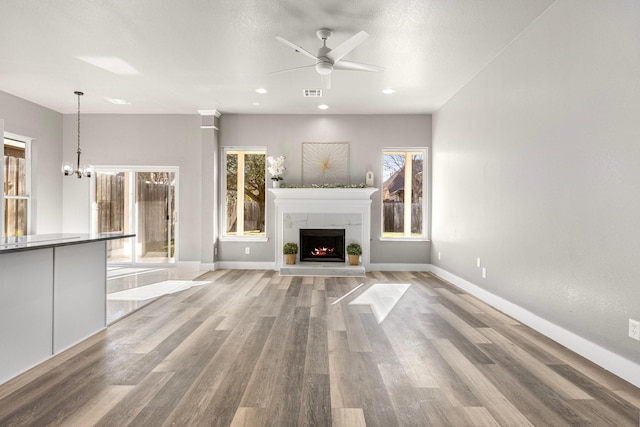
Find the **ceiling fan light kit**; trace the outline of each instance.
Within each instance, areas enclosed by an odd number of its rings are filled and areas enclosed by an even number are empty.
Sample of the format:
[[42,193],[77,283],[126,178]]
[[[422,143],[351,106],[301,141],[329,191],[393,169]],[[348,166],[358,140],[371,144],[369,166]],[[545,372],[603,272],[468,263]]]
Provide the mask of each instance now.
[[[315,55],[305,49],[282,37],[276,36],[277,40],[315,61],[314,67],[317,73],[321,76],[323,89],[331,89],[331,75],[334,70],[348,70],[357,71],[380,72],[384,71],[383,67],[344,60],[344,57],[369,37],[368,33],[361,31],[351,37],[333,49],[327,47],[326,42],[333,34],[332,30],[325,28],[318,29],[316,34],[323,44]],[[291,71],[308,67],[297,67],[281,71]]]
[[326,75],[330,74],[333,70],[333,64],[332,64],[328,62],[318,62],[315,66],[317,72],[321,75]]

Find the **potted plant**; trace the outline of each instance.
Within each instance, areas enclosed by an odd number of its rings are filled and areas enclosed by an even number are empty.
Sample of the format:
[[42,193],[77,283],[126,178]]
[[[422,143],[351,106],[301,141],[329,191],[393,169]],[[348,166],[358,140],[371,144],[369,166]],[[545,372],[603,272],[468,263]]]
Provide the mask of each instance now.
[[283,253],[285,256],[285,263],[288,264],[295,264],[296,258],[296,256],[298,252],[298,247],[297,243],[289,242],[284,244],[283,249]]
[[349,256],[349,264],[352,265],[357,265],[359,264],[359,260],[362,253],[362,249],[360,244],[356,243],[351,243],[347,246],[346,251]]

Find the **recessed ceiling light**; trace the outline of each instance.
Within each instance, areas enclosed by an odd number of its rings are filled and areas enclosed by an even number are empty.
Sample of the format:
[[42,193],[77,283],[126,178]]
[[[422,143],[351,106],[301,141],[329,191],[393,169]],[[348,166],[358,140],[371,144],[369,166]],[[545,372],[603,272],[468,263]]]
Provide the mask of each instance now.
[[120,58],[114,57],[76,57],[79,59],[90,64],[98,67],[110,72],[121,75],[136,75],[141,73],[137,70],[125,61]]
[[127,105],[131,104],[130,102],[125,99],[121,99],[113,98],[106,97],[105,99],[110,102],[117,105]]
[[316,108],[323,110],[325,110],[329,108],[329,106],[325,104],[321,104]]
[[267,89],[263,88],[257,88],[255,91],[260,94],[264,94],[268,93]]
[[392,88],[387,88],[383,90],[382,89],[382,93],[387,94],[392,94],[396,92],[396,90]]
[[257,106],[261,105],[260,104],[259,102],[253,102],[252,105]]

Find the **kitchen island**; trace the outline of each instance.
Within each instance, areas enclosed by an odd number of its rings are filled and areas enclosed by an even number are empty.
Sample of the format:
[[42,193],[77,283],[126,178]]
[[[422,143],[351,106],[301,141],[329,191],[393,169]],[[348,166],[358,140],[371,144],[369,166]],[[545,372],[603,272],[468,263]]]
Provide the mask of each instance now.
[[53,234],[12,237],[0,239],[0,384],[87,338],[106,327],[106,241],[134,236],[132,234],[108,233],[104,234]]

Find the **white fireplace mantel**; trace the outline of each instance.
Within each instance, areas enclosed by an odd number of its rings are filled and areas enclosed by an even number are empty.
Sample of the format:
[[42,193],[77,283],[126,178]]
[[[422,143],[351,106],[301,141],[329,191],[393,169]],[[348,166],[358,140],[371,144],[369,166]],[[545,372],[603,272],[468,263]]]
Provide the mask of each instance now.
[[345,228],[346,234],[346,243],[357,242],[362,246],[363,253],[361,258],[361,262],[365,269],[369,270],[370,261],[371,221],[371,196],[378,188],[272,188],[268,190],[275,195],[276,219],[275,227],[276,231],[276,254],[275,269],[279,270],[283,265],[282,245],[290,241],[298,243],[299,228]]
[[276,195],[277,200],[288,200],[293,199],[298,200],[302,199],[309,200],[360,200],[371,201],[370,196],[378,190],[374,187],[358,188],[306,188],[271,188],[268,190]]

